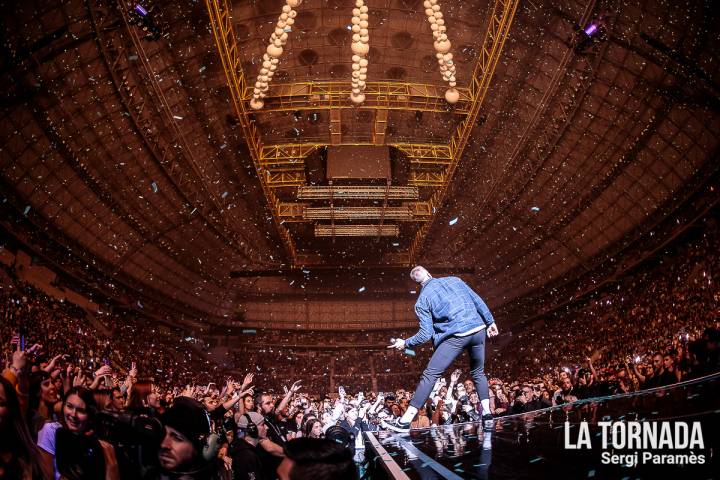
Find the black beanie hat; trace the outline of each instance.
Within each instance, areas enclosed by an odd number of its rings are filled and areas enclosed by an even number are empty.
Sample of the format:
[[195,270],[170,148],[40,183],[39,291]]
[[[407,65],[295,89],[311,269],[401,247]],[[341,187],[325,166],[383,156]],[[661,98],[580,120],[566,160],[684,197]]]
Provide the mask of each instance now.
[[210,434],[210,418],[203,404],[192,398],[183,396],[176,398],[172,406],[163,414],[161,419],[164,426],[170,427],[178,431],[199,448],[202,439]]

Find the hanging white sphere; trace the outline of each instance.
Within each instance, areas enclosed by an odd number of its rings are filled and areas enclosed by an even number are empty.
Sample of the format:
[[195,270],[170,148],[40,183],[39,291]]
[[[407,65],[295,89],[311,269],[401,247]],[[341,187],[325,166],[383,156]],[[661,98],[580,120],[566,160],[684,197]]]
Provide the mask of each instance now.
[[364,1],[362,0],[356,0],[355,5],[359,8],[363,6],[364,5]]
[[449,86],[452,87],[456,87],[457,83],[455,81],[451,81],[450,83],[449,81]]
[[359,77],[361,73],[360,71],[353,71],[351,74],[354,79],[359,79]]
[[434,47],[437,52],[443,54],[448,52],[451,48],[451,43],[449,40],[445,39],[445,41],[438,41],[434,42]]
[[269,69],[270,68],[272,64],[269,59],[268,60],[264,60],[262,64],[263,68]]
[[362,67],[366,68],[368,66],[369,62],[366,58],[361,58],[359,61],[359,65]]
[[438,60],[442,60],[444,55],[441,53],[436,53],[436,57]]
[[360,42],[360,39],[361,37],[359,33],[355,34],[353,34],[352,39],[353,42]]
[[460,94],[458,90],[454,88],[449,88],[445,93],[445,98],[448,103],[453,104],[454,104],[458,102],[460,98]]
[[281,47],[283,46],[283,42],[278,38],[277,38],[273,40],[272,44],[277,47]]
[[271,61],[272,65],[276,66],[277,64],[278,66],[279,60],[278,58],[273,58],[269,61]]
[[360,33],[361,29],[359,25],[359,24],[355,25],[352,25],[352,32],[358,34]]
[[431,7],[430,9],[429,7],[425,9],[425,13],[428,18],[434,16],[434,9],[433,11]]
[[264,103],[261,99],[257,98],[252,98],[254,99],[251,99],[249,104],[251,108],[255,110],[259,110],[263,108],[264,104]]
[[446,30],[445,24],[445,20],[443,19],[436,19],[436,23],[441,30]]
[[259,96],[260,100],[261,99],[267,98],[265,97],[267,96],[265,92],[261,92]]
[[359,83],[359,87],[361,91],[365,90],[365,82],[361,81]]
[[363,36],[368,36],[369,34],[369,30],[366,28],[361,28],[360,31],[361,38]]
[[261,77],[267,75],[269,72],[269,68],[266,68],[264,67],[260,69],[259,73],[259,77]]
[[287,26],[291,26],[294,25],[295,21],[295,19],[291,17],[286,20],[286,29],[287,27]]
[[287,0],[287,6],[288,4],[291,8],[295,8],[301,5],[302,1],[303,0]]
[[367,29],[369,25],[368,21],[366,20],[360,20],[360,22],[359,24],[361,28],[363,28]]
[[289,19],[295,19],[297,15],[297,11],[293,10],[288,13]]
[[362,93],[357,93],[357,95],[354,91],[350,96],[351,101],[356,104],[360,104],[364,102],[366,96]]
[[289,17],[289,15],[288,14],[283,12],[284,13],[281,13],[279,17],[279,21],[286,22]]
[[447,35],[443,33],[444,34],[440,34],[438,41],[440,42],[444,42],[448,41],[449,42]]
[[360,21],[365,20],[365,21],[369,20],[369,16],[368,13],[361,13],[359,17],[362,20]]
[[361,21],[359,17],[354,16],[354,17],[351,18],[351,23],[354,25],[359,25]]
[[283,31],[287,24],[287,20],[278,20],[278,21],[276,24],[277,27],[283,29]]
[[352,15],[355,16],[359,17],[361,10],[358,8],[354,8],[352,11]]
[[270,73],[272,73],[277,69],[277,65],[275,64],[271,64],[271,66],[269,68]]
[[451,75],[448,81],[452,83],[455,83],[456,82],[456,78],[455,75]]
[[362,36],[361,34],[360,38],[360,42],[365,44],[369,43],[369,37],[368,35]]
[[353,42],[351,46],[352,52],[358,55],[362,56],[366,55],[369,51],[369,46],[367,43],[357,42]]
[[270,61],[271,59],[271,58],[267,53],[263,53],[263,60],[266,61]]
[[452,63],[453,58],[453,54],[451,53],[447,53],[443,55],[443,60],[447,63],[449,64]]
[[267,51],[268,55],[269,55],[275,59],[276,59],[282,55],[283,51],[283,50],[282,46],[273,44],[271,44],[267,47]]
[[352,58],[353,63],[358,63],[363,59],[358,55],[353,55]]
[[283,32],[281,36],[280,35],[280,39],[282,42],[286,42],[288,39],[288,34],[287,32]]
[[282,12],[287,14],[288,13],[292,10],[291,6],[290,6],[286,4],[282,8]]
[[443,18],[443,16],[442,12],[438,10],[439,11],[434,11],[434,18],[437,20],[439,20]]
[[359,80],[365,82],[363,81],[367,80],[367,74],[363,73],[362,72],[359,76]]
[[360,90],[359,84],[358,86],[354,86],[351,90],[354,94],[358,94],[361,93],[361,88]]
[[439,26],[435,23],[431,22],[431,26],[430,27],[433,32],[438,31]]
[[426,0],[423,3],[424,8],[426,9],[430,9],[432,7],[432,3],[430,1]]
[[353,63],[352,65],[352,69],[353,71],[357,71],[360,70],[360,64],[358,63]]
[[434,12],[439,12],[441,9],[441,7],[435,3],[435,4],[431,5],[433,6],[431,7]]
[[281,28],[276,26],[274,32],[272,33],[276,36],[281,36],[284,32],[285,31]]
[[360,12],[364,14],[367,14],[369,10],[369,8],[365,5],[364,5],[360,7]]
[[256,85],[253,90],[253,96],[256,97],[260,94],[260,90]]

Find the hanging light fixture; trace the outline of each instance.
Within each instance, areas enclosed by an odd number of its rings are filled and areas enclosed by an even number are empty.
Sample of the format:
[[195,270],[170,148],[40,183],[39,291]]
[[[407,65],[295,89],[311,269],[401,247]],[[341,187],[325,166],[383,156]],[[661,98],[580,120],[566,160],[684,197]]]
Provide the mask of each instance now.
[[453,104],[459,102],[460,94],[456,87],[456,69],[453,59],[453,55],[450,51],[452,46],[447,34],[447,29],[441,8],[436,0],[425,0],[423,4],[434,39],[434,47],[440,70],[444,81],[448,83],[449,88],[445,91],[445,98],[447,102]]
[[359,105],[363,103],[365,99],[364,93],[366,86],[368,61],[366,57],[369,52],[369,22],[368,7],[364,4],[364,0],[356,0],[351,21],[352,23],[353,40],[351,47],[353,54],[352,75],[352,79],[351,83],[352,91],[350,98],[352,102]]
[[282,12],[279,16],[274,30],[270,38],[270,42],[263,56],[262,66],[257,77],[250,102],[250,107],[255,110],[263,109],[264,104],[264,100],[269,89],[269,85],[277,69],[279,63],[279,59],[283,52],[283,48],[286,44],[297,14],[294,9],[302,3],[302,0],[287,0],[286,5],[283,6]]

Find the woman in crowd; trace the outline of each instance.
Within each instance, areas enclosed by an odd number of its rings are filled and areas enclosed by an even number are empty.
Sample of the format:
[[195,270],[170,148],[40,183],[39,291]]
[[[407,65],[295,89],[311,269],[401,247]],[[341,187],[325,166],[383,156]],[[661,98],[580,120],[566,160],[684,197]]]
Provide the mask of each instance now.
[[47,422],[38,434],[38,446],[40,450],[40,458],[44,473],[49,477],[58,480],[63,477],[69,479],[103,478],[109,480],[119,479],[119,470],[112,445],[95,437],[93,431],[97,407],[92,391],[79,387],[72,387],[63,403],[61,422]]
[[304,428],[303,433],[303,437],[308,438],[323,438],[323,425],[321,421],[315,418],[314,418],[307,421]]
[[39,480],[44,478],[41,467],[38,461],[38,451],[27,427],[22,414],[17,394],[12,383],[5,378],[0,376],[0,479],[35,480]]

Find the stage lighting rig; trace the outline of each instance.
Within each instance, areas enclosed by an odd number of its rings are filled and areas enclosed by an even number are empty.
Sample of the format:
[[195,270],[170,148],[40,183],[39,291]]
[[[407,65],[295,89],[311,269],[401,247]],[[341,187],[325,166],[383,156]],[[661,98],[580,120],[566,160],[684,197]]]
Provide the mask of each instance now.
[[576,33],[571,43],[571,46],[577,55],[585,54],[593,45],[607,40],[607,30],[605,24],[606,15],[600,15],[594,19],[587,25],[585,27],[575,26]]

